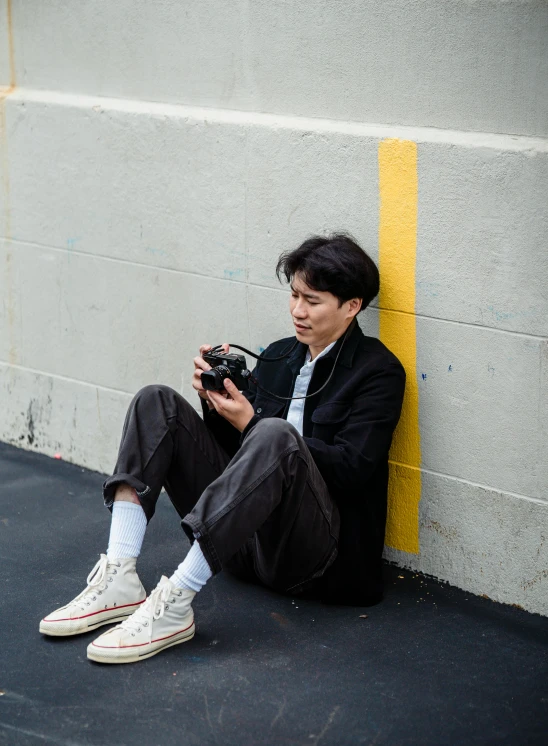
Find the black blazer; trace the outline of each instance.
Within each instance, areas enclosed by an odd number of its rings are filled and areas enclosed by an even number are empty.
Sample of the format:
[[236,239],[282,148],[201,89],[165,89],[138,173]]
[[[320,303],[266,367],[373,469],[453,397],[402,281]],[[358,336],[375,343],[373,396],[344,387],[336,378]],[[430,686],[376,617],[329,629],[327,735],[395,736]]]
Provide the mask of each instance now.
[[[305,401],[303,436],[340,512],[341,524],[337,558],[321,580],[320,592],[324,600],[334,603],[370,605],[382,599],[382,561],[387,507],[388,455],[393,433],[400,415],[405,387],[405,372],[400,362],[378,339],[365,336],[356,323],[344,345],[331,380],[321,393]],[[286,416],[290,404],[275,399],[261,389],[283,396],[291,396],[296,378],[305,360],[307,346],[300,342],[288,358],[275,363],[259,362],[254,371],[259,387],[252,385],[246,394],[256,413],[242,434],[219,415],[204,408],[205,422],[223,448],[232,456],[260,418]],[[307,392],[313,393],[327,380],[342,342],[341,337],[331,350],[317,361]],[[290,350],[296,340],[292,337],[273,342],[263,354],[267,357],[276,357]]]

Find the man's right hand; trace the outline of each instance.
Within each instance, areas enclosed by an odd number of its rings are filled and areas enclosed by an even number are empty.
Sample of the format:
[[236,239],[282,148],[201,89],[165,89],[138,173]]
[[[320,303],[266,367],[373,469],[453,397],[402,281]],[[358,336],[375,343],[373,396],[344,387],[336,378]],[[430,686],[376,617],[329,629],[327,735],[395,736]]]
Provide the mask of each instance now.
[[[199,356],[195,357],[193,361],[195,367],[192,382],[192,387],[198,392],[199,396],[207,402],[210,409],[214,407],[208,398],[208,392],[202,387],[201,376],[202,372],[210,370],[211,366],[203,359],[202,355],[206,352],[212,349],[211,345],[204,344],[199,347]],[[225,354],[229,352],[229,343],[223,343],[222,347]]]

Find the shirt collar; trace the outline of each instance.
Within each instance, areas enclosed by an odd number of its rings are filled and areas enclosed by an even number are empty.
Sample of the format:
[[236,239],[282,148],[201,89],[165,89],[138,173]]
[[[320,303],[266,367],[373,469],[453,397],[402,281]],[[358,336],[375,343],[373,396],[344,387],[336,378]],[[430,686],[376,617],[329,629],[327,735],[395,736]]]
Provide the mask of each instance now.
[[305,364],[310,363],[310,362],[314,363],[320,358],[327,354],[334,346],[337,340],[329,345],[320,352],[312,362],[311,357],[310,349],[308,346],[306,353],[305,360]]

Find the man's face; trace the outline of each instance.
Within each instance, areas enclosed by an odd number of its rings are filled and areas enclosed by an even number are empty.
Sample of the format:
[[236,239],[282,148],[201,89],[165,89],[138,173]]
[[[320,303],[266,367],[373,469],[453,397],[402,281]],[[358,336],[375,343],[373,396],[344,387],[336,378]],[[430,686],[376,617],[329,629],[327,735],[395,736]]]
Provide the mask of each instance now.
[[290,311],[295,328],[297,339],[310,347],[322,349],[342,335],[361,306],[361,301],[357,298],[344,303],[339,307],[339,299],[330,292],[311,289],[297,273],[291,284]]

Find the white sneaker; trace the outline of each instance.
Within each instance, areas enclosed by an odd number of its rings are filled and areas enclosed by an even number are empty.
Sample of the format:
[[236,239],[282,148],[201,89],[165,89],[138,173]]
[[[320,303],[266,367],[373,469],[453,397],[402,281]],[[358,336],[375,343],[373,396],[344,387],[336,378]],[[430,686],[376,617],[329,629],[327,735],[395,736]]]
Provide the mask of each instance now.
[[195,595],[194,591],[178,588],[165,575],[142,606],[129,618],[114,628],[104,633],[87,647],[87,657],[93,661],[105,663],[125,663],[136,662],[152,656],[171,646],[190,640],[195,634],[194,618],[191,602]]
[[126,558],[110,560],[102,553],[101,557],[87,578],[87,587],[68,604],[55,610],[40,622],[40,632],[51,636],[67,636],[87,632],[105,624],[118,623],[132,614],[146,600],[146,592],[136,572],[136,558]]

